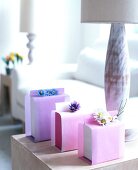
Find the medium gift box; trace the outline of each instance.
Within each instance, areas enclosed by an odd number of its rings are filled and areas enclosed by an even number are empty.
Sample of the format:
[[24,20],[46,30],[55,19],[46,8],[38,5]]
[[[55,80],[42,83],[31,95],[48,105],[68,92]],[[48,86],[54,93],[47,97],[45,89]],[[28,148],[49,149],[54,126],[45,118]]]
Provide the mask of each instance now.
[[[83,110],[81,109],[73,112],[71,111],[56,111],[56,110],[52,113],[54,114],[52,122],[53,122],[52,125],[54,128],[52,133],[53,134],[52,144],[59,148],[62,152],[67,151],[74,150],[78,149],[78,126],[79,122],[84,121],[84,120],[88,113],[87,113]],[[62,110],[66,110],[65,108]],[[54,143],[53,141],[54,139]],[[66,104],[67,106],[67,103]]]
[[[41,91],[36,90],[31,91],[29,95],[26,96],[26,105],[25,103],[26,109],[25,108],[26,114],[26,118],[25,116],[26,122],[26,134],[27,136],[31,136],[33,137],[35,142],[37,142],[51,139],[51,111],[54,110],[55,110],[55,104],[58,102],[62,102],[68,100],[69,100],[69,96],[65,94],[64,93],[64,89],[62,88],[58,88],[56,89],[50,89]],[[56,91],[56,95],[55,93]]]
[[114,121],[110,123],[105,125],[101,125],[96,121],[90,117],[84,122],[79,123],[79,139],[78,153],[79,157],[84,157],[88,159],[93,165],[96,164],[101,163],[112,160],[122,158],[124,154],[125,136],[125,131],[124,124],[118,120],[114,120]]

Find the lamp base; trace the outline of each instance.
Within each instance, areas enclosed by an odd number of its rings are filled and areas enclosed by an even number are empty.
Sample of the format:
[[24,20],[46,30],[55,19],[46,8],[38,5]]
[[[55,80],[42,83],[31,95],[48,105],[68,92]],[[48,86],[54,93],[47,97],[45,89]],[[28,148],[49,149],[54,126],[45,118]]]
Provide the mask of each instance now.
[[105,91],[106,107],[108,111],[117,110],[118,110],[118,115],[119,120],[123,119],[124,110],[129,98],[130,80],[130,72],[128,64],[128,57],[129,59],[128,51],[128,47],[125,34],[125,25],[123,24],[117,23],[113,23],[111,26],[110,37],[108,42],[108,46],[106,58],[105,69]]
[[[125,25],[123,24],[117,23],[113,23],[111,26],[110,36],[108,44],[108,48],[106,57],[105,72],[105,91],[106,107],[108,111],[117,110],[118,110],[118,115],[117,113],[118,118],[120,121],[124,121],[125,115],[126,117],[127,112],[125,112],[126,106],[128,103],[129,98],[130,82],[130,73],[128,61],[129,59],[128,51],[128,47],[125,34]],[[125,141],[131,141],[136,139],[138,134],[135,129],[126,129],[125,132]]]
[[138,129],[125,129],[125,142],[128,142],[133,141],[137,139],[138,139]]
[[28,32],[27,37],[29,41],[27,44],[28,50],[29,48],[28,57],[29,63],[27,64],[31,64],[33,61],[33,51],[34,47],[33,42],[35,38],[35,34],[31,33],[29,33]]

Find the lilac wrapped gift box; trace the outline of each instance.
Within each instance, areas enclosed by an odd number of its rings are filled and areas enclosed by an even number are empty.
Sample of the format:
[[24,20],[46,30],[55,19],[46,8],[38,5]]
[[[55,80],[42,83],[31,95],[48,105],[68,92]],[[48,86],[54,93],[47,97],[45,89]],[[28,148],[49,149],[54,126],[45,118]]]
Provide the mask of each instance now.
[[34,141],[37,142],[51,139],[51,111],[54,110],[55,110],[55,104],[58,102],[62,102],[68,100],[69,100],[69,96],[64,94],[64,89],[60,89],[60,91],[63,90],[63,93],[62,93],[58,95],[37,97],[38,96],[32,96],[27,95],[25,104],[26,108],[25,110],[26,112],[26,133],[27,136],[32,136],[34,137]]
[[120,158],[122,158],[124,154],[125,136],[125,131],[124,124],[121,122],[117,120],[109,124],[103,126],[98,124],[98,123],[90,118],[85,122],[83,124],[82,121],[79,125],[79,142],[78,153],[79,157],[84,157],[91,161],[92,165],[96,164],[112,160]]
[[84,121],[85,117],[87,117],[87,114],[84,112],[80,110],[79,111],[73,112],[55,112],[55,146],[59,148],[62,152],[67,151],[78,149],[78,126],[79,122]]

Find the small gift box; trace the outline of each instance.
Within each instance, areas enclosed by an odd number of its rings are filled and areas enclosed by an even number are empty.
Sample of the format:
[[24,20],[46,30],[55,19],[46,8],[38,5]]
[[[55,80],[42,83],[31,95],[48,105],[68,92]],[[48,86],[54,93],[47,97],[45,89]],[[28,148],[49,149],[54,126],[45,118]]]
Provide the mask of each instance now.
[[[117,120],[115,120],[112,122],[105,124],[107,123],[101,124],[103,123],[99,122],[99,118],[98,116],[98,121],[96,121],[90,117],[84,122],[79,123],[79,139],[78,153],[79,157],[84,157],[91,161],[92,165],[96,164],[112,160],[117,159],[123,157],[124,153],[125,137],[125,131],[124,124],[121,122]],[[105,122],[107,120],[105,119],[101,122]],[[111,120],[110,118],[112,117],[109,117],[110,121]]]
[[[69,103],[68,102],[69,110],[65,107],[63,102],[63,111],[62,109],[58,109],[61,111],[53,111],[53,118],[52,122],[54,122],[51,124],[54,128],[51,135],[53,136],[52,141],[51,141],[53,146],[54,145],[59,148],[62,152],[67,151],[78,149],[78,126],[79,122],[84,121],[84,120],[88,113],[84,112],[82,109],[74,111],[74,107],[71,107],[70,107],[73,104],[72,102],[70,106]],[[67,103],[65,103],[65,104],[67,107]],[[56,105],[58,105],[57,103]]]
[[26,135],[34,137],[34,140],[35,142],[47,140],[51,139],[51,111],[55,109],[55,104],[58,102],[62,102],[68,100],[69,100],[69,96],[64,94],[64,89],[60,88],[56,89],[38,90],[36,90],[30,91],[30,94],[26,95],[25,104],[26,110],[25,108],[26,115],[25,113],[26,125]]

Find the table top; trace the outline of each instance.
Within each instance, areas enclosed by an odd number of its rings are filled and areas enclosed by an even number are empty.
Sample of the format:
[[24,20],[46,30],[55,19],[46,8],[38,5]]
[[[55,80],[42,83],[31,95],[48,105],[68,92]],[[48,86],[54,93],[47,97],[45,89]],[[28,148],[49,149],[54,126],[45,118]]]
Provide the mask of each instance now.
[[32,138],[30,137],[26,137],[25,134],[20,134],[22,135],[16,135],[12,136],[12,142],[19,144],[20,144],[26,149],[30,152],[41,161],[52,169],[57,169],[55,170],[62,169],[69,169],[71,168],[80,170],[83,169],[93,169],[107,167],[111,165],[115,165],[115,164],[135,159],[138,159],[138,140],[137,140],[130,142],[125,143],[125,154],[124,158],[111,161],[95,165],[91,165],[87,160],[78,158],[77,150],[73,151],[66,152],[62,152],[57,148],[55,146],[51,146],[51,141],[47,141],[36,143],[34,143]]
[[5,85],[8,85],[8,87],[11,83],[11,76],[3,74],[1,74],[1,83]]

